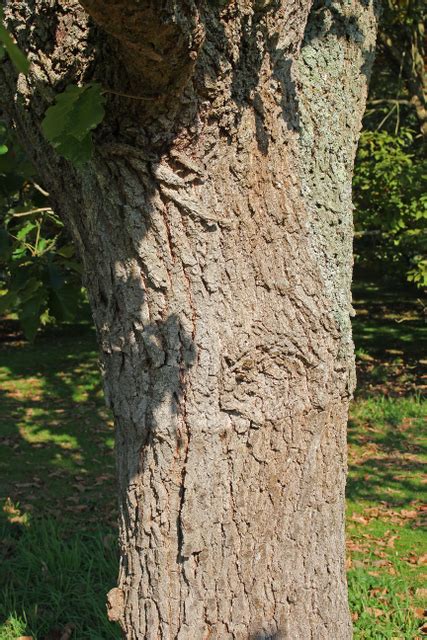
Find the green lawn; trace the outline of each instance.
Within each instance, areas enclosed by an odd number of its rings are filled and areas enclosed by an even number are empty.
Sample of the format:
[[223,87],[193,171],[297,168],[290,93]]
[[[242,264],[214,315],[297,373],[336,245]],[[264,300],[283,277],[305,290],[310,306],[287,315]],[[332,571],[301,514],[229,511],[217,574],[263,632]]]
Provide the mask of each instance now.
[[[12,333],[0,348],[0,496],[4,507],[0,514],[0,640],[15,640],[21,636],[31,636],[36,640],[58,640],[62,638],[105,640],[121,637],[117,628],[105,619],[105,593],[115,584],[117,569],[115,538],[116,507],[114,495],[113,425],[103,404],[93,332],[87,327],[71,327],[41,334],[33,346]],[[350,598],[356,639],[421,639],[427,630],[422,619],[427,594],[426,535],[421,522],[427,511],[422,505],[423,489],[422,466],[426,461],[426,404],[422,398],[423,380],[422,342],[426,333],[416,301],[400,299],[395,305],[392,296],[377,303],[378,294],[373,286],[357,299],[355,329],[360,387],[353,405],[349,428],[348,535],[348,559]],[[4,336],[12,324],[2,326]]]
[[39,337],[34,346],[18,341],[5,344],[0,350],[0,393],[0,494],[4,507],[0,514],[0,529],[2,540],[0,551],[0,640],[14,640],[24,634],[39,640],[58,640],[65,629],[74,629],[73,637],[78,639],[103,640],[121,637],[116,627],[108,622],[105,613],[105,593],[116,584],[117,561],[115,526],[117,515],[114,488],[113,425],[103,403],[94,336],[88,328],[80,327],[66,331],[54,331]]

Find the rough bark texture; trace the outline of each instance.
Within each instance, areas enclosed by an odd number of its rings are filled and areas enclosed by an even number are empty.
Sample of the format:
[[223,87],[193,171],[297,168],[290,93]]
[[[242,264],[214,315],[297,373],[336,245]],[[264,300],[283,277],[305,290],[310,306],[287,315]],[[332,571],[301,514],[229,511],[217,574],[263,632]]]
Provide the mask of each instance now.
[[[57,5],[46,0],[5,2],[9,25],[33,63],[30,79],[16,78],[9,62],[2,62],[0,81],[4,110],[33,155],[57,208],[69,226],[80,249],[100,345],[106,395],[116,421],[119,492],[121,564],[118,586],[109,596],[109,615],[120,622],[128,639],[241,640],[268,638],[346,640],[351,637],[344,566],[344,501],[347,409],[353,386],[353,361],[350,322],[351,240],[351,175],[374,45],[375,18],[371,4],[363,0],[312,6],[305,0],[115,3],[86,0],[82,4],[109,36],[99,29],[74,0]],[[53,94],[71,81],[84,82],[94,78],[111,89],[153,100],[110,98],[107,119],[98,132],[95,158],[80,172],[56,156],[40,135],[40,119]]]

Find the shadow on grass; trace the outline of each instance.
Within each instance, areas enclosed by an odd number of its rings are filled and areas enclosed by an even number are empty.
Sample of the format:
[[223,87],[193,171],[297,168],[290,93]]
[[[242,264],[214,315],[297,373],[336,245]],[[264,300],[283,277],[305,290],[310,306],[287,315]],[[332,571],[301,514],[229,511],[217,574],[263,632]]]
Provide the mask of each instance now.
[[353,304],[357,313],[352,323],[357,358],[358,380],[357,397],[367,397],[375,393],[391,396],[402,396],[424,389],[427,378],[427,344],[426,303],[420,291],[407,285],[403,288],[400,282],[381,280],[373,282],[356,278],[353,288]]
[[116,543],[116,496],[113,449],[113,426],[103,402],[94,333],[89,327],[80,326],[44,332],[33,346],[21,340],[16,332],[9,332],[11,339],[0,346],[0,494],[4,508],[0,511],[0,640],[10,640],[29,635],[39,640],[57,640],[66,626],[71,625],[75,630],[73,637],[95,640],[121,638],[119,630],[107,620],[105,607],[106,593],[116,582],[118,563]]
[[[426,466],[422,463],[399,461],[393,456],[386,458],[371,458],[365,462],[359,463],[354,468],[357,476],[350,476],[347,483],[347,498],[353,501],[364,500],[377,503],[385,502],[390,506],[405,506],[411,499],[415,499],[420,490],[420,478]],[[419,480],[411,480],[410,475]]]
[[113,425],[105,408],[102,396],[94,333],[87,328],[80,327],[78,333],[53,331],[44,335],[33,345],[27,343],[7,344],[0,349],[0,445],[0,496],[20,503],[25,510],[34,514],[76,517],[81,525],[92,520],[114,522],[116,515],[114,492]]
[[420,499],[420,494],[427,450],[423,436],[425,432],[425,404],[419,397],[411,398],[388,398],[374,397],[364,400],[360,400],[354,404],[348,430],[348,441],[350,446],[349,477],[347,484],[347,498],[353,501],[385,502],[391,506],[403,506],[413,500]]

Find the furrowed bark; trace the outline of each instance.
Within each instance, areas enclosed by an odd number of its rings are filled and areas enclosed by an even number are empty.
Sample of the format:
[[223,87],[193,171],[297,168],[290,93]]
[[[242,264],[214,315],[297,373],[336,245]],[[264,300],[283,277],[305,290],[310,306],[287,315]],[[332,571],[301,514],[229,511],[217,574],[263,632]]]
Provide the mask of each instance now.
[[[344,502],[347,406],[353,387],[353,358],[350,325],[351,236],[351,174],[372,56],[375,24],[372,6],[363,2],[325,6],[276,1],[270,2],[198,3],[197,16],[206,38],[178,94],[173,81],[163,88],[165,97],[149,104],[112,97],[93,160],[80,172],[68,166],[41,140],[39,122],[52,85],[95,77],[117,88],[134,87],[139,68],[130,65],[128,79],[118,78],[113,56],[120,34],[102,49],[105,39],[72,1],[54,15],[63,35],[45,59],[40,43],[24,23],[26,2],[6,7],[17,36],[33,58],[33,76],[16,81],[9,65],[3,65],[4,108],[33,154],[58,209],[71,229],[81,253],[100,346],[106,396],[115,416],[119,491],[121,564],[118,586],[109,595],[109,618],[119,620],[127,639],[346,639],[351,637],[344,566]],[[73,70],[51,64],[70,49],[70,29],[78,23],[81,55]],[[145,74],[146,90],[156,92],[161,81]],[[33,20],[37,23],[48,4],[40,0]],[[96,2],[85,5],[96,20]]]

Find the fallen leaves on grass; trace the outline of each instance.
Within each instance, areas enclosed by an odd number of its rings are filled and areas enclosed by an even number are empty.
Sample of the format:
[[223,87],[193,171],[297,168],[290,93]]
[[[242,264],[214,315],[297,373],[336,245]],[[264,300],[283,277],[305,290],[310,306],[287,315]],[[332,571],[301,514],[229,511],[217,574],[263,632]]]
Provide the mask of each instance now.
[[424,554],[420,556],[418,556],[415,554],[411,553],[406,558],[402,558],[407,562],[414,565],[423,566],[427,565],[427,554]]
[[384,610],[374,607],[367,607],[366,610],[366,612],[373,616],[377,618],[378,617],[385,615],[386,612]]
[[359,524],[368,525],[372,520],[377,519],[388,521],[393,524],[403,526],[407,521],[412,520],[414,521],[414,526],[417,526],[425,516],[426,508],[424,505],[416,505],[416,507],[412,509],[401,509],[400,511],[386,507],[369,507],[364,509],[362,513],[355,513],[351,515],[351,520]]
[[360,544],[360,542],[356,542],[350,539],[346,541],[346,546],[348,551],[352,552],[365,553],[368,551],[368,545],[364,544]]
[[6,515],[9,522],[16,524],[27,524],[27,515],[22,513],[18,506],[14,504],[10,497],[8,497],[5,502],[3,506],[3,510]]
[[354,521],[360,524],[366,525],[369,523],[369,519],[359,514],[353,514],[351,518]]

